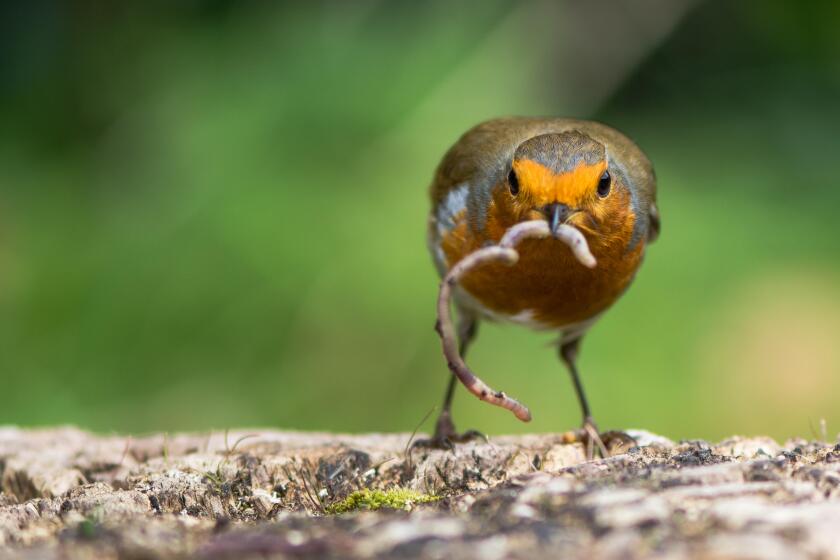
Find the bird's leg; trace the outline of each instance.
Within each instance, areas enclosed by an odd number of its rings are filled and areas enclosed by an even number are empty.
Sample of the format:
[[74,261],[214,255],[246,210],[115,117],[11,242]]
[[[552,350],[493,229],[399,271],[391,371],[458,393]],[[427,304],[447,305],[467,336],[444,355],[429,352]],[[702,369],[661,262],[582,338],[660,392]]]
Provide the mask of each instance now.
[[610,450],[621,450],[634,446],[636,443],[634,439],[625,433],[616,431],[600,433],[596,424],[593,419],[576,364],[581,337],[578,337],[568,341],[561,341],[560,350],[560,356],[570,372],[583,417],[582,425],[580,429],[572,434],[571,441],[583,442],[587,459],[593,459],[596,452],[602,457],[607,457],[611,455]]
[[[437,420],[433,436],[428,439],[417,440],[412,446],[419,447],[451,448],[454,443],[461,443],[477,438],[486,439],[485,435],[474,429],[458,434],[451,417],[451,408],[454,391],[457,381],[457,377],[451,373],[444,398],[441,412]],[[474,316],[468,312],[458,308],[458,323],[457,327],[459,343],[459,353],[463,357],[477,334],[478,323]]]

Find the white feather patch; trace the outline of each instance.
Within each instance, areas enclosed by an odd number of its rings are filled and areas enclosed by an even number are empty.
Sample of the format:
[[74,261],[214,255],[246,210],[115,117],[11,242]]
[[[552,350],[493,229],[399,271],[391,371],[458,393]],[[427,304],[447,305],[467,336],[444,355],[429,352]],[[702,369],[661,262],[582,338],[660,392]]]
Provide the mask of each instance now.
[[446,196],[438,207],[437,212],[437,222],[438,234],[442,236],[455,227],[455,217],[466,209],[468,190],[468,184],[462,184],[448,192]]
[[526,309],[514,315],[508,316],[506,320],[513,323],[528,327],[529,328],[537,330],[542,330],[550,328],[549,326],[536,320],[534,310]]

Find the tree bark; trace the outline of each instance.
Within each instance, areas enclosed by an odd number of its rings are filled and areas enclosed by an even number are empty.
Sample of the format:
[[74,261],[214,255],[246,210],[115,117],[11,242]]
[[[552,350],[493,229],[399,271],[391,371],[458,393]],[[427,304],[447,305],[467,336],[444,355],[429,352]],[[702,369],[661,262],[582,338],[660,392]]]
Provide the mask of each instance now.
[[[210,557],[441,558],[840,558],[840,444],[794,441],[781,445],[768,438],[735,438],[716,444],[693,440],[677,444],[645,432],[631,432],[641,445],[606,459],[586,462],[581,445],[564,443],[561,434],[497,437],[488,442],[461,444],[453,451],[416,449],[407,455],[408,434],[351,435],[265,431],[144,436],[101,436],[71,428],[27,430],[0,427],[0,552],[22,558],[78,558],[202,556]],[[398,488],[411,490],[424,500],[400,502],[399,509],[360,510],[333,516],[334,506],[361,489],[389,491]]]

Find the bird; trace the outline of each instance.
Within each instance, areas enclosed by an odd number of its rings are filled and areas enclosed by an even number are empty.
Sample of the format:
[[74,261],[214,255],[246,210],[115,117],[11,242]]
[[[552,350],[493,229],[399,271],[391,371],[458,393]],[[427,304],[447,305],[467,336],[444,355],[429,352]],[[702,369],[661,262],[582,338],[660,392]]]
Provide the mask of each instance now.
[[[454,289],[453,299],[457,317],[458,346],[463,357],[476,337],[480,321],[512,323],[535,330],[557,332],[559,357],[569,372],[582,415],[580,434],[589,439],[589,449],[605,449],[585,394],[577,362],[582,339],[604,312],[628,289],[643,260],[647,245],[656,240],[661,229],[656,200],[656,177],[650,160],[632,140],[612,127],[595,121],[566,118],[508,117],[484,121],[463,134],[445,154],[435,172],[430,189],[431,209],[428,220],[427,244],[438,273],[442,279],[464,256],[498,242],[509,228],[528,220],[546,220],[552,232],[564,223],[581,231],[597,263],[592,269],[580,263],[567,245],[552,237],[524,240],[518,248],[520,258],[515,266],[490,262],[468,272]],[[458,434],[450,413],[457,378],[451,374],[433,436],[420,443],[445,448],[482,434],[474,429]]]

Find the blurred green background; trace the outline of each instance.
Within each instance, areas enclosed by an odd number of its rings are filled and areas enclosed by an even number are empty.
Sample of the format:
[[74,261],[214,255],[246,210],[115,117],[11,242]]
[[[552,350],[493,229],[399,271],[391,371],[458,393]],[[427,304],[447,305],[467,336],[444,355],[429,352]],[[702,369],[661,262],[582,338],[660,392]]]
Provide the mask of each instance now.
[[[210,1],[122,3],[82,0],[71,2],[5,2],[0,10],[0,423],[31,425],[73,423],[99,430],[181,430],[255,425],[345,431],[411,430],[440,399],[448,376],[433,327],[437,280],[425,248],[426,189],[439,158],[464,130],[484,119],[507,114],[580,116],[606,121],[639,141],[658,169],[663,229],[632,289],[585,339],[581,364],[590,399],[602,428],[642,427],[676,438],[718,438],[734,433],[811,437],[823,418],[831,435],[840,430],[840,187],[837,176],[840,136],[840,3],[822,2],[648,0],[644,1],[318,2],[301,3]],[[459,391],[454,410],[457,424],[494,433],[571,430],[580,420],[569,380],[549,343],[552,337],[509,326],[484,325],[470,360],[487,382],[524,400],[535,413],[530,426]]]

